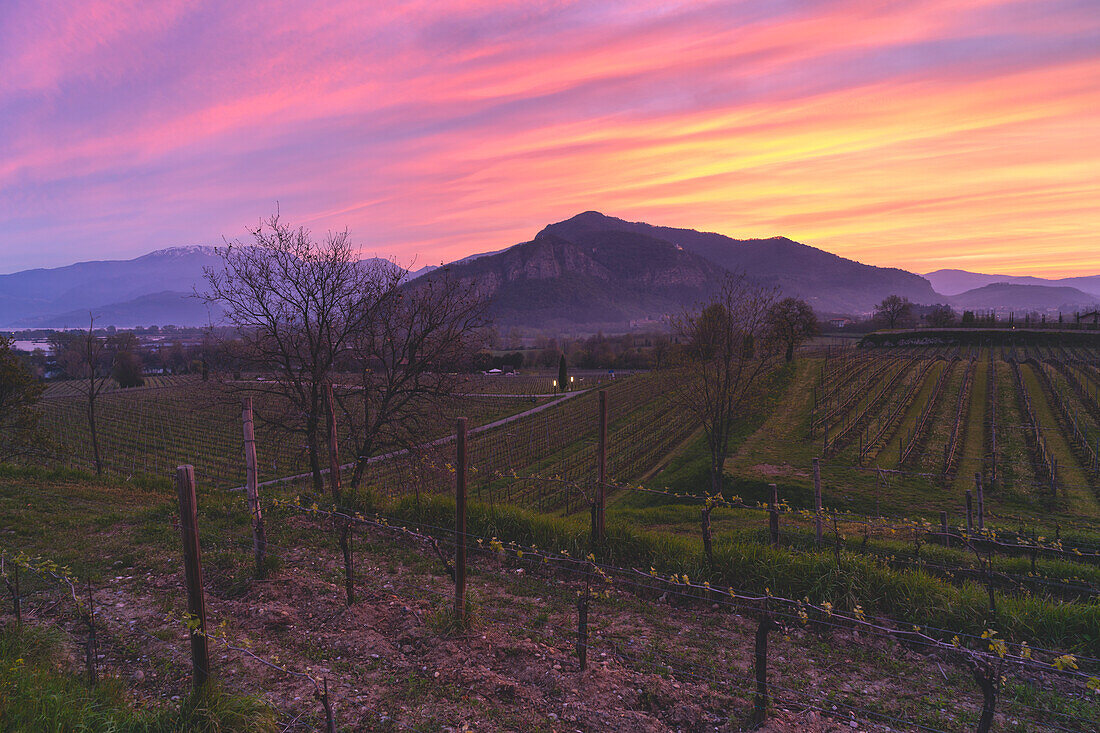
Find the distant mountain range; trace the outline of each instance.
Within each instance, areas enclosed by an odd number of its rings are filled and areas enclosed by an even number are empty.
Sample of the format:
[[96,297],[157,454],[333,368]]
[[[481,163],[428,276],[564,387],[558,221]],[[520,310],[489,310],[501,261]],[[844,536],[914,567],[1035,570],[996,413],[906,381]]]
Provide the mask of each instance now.
[[1065,287],[1075,288],[1095,299],[1100,299],[1100,275],[1051,279],[1028,276],[1016,276],[976,273],[954,269],[942,269],[923,275],[938,293],[948,296],[958,295],[970,290],[997,283],[1009,283],[1013,284],[1060,288]]
[[783,238],[739,240],[715,234],[629,222],[590,211],[545,227],[535,238],[497,253],[448,265],[446,271],[463,280],[477,283],[493,300],[493,314],[498,324],[550,328],[614,328],[633,321],[657,320],[696,305],[718,289],[729,271],[742,272],[762,284],[779,286],[784,293],[804,298],[820,312],[860,313],[869,311],[887,295],[897,293],[922,303],[938,300],[930,284],[920,276],[900,270],[865,265]]
[[1012,311],[1025,312],[1036,311],[1041,313],[1045,312],[1058,311],[1069,314],[1079,310],[1092,310],[1100,301],[1100,296],[1084,292],[1076,288],[1015,283],[1011,282],[996,282],[946,298],[948,302],[960,310],[994,310],[1000,312]]
[[203,266],[216,266],[221,262],[211,246],[184,246],[155,251],[132,260],[83,262],[55,269],[36,269],[0,276],[0,325],[7,327],[66,327],[87,326],[90,311],[101,325],[131,326],[142,325],[198,325],[207,323],[206,310],[197,299],[189,298],[195,287],[203,282]]
[[[899,294],[919,304],[949,303],[959,309],[1040,310],[1083,310],[1100,302],[1100,275],[1056,280],[941,270],[922,276],[899,269],[865,265],[783,237],[739,240],[717,234],[626,221],[590,211],[546,227],[531,240],[492,252],[475,254],[445,265],[421,267],[406,274],[409,281],[449,274],[474,284],[493,300],[492,313],[498,325],[560,330],[618,329],[634,322],[656,321],[696,305],[716,291],[729,272],[741,272],[756,281],[808,301],[820,314],[868,314],[886,295]],[[217,267],[222,263],[211,246],[188,246],[159,250],[132,260],[85,262],[54,269],[38,269],[0,276],[0,326],[11,328],[86,327],[90,312],[99,326],[204,325],[220,319],[192,294],[203,287],[202,267]]]

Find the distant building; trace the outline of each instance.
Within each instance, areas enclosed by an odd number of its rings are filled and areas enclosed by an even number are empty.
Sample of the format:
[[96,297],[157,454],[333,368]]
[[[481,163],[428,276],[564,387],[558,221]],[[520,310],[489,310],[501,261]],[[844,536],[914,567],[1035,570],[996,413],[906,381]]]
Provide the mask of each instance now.
[[828,322],[832,327],[837,328],[844,328],[848,326],[852,323],[852,319],[840,317],[831,319]]

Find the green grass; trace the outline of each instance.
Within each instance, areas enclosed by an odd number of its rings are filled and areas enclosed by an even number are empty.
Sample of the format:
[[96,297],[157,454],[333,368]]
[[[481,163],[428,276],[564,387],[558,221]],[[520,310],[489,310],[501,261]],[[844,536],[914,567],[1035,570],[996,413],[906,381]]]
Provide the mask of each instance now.
[[263,733],[278,730],[272,710],[254,697],[227,695],[214,687],[189,697],[177,706],[141,708],[118,679],[107,678],[90,688],[83,678],[65,669],[64,641],[59,631],[47,628],[9,625],[0,629],[0,731],[118,733],[168,733],[173,731]]
[[1049,403],[1038,376],[1034,371],[1031,364],[1025,364],[1020,367],[1025,387],[1028,391],[1036,417],[1044,429],[1044,435],[1048,447],[1058,462],[1058,483],[1062,493],[1059,503],[1064,505],[1069,512],[1077,516],[1100,517],[1100,506],[1089,485],[1089,478],[1078,462],[1066,438],[1058,428],[1058,423],[1054,409]]
[[[647,506],[617,505],[609,508],[609,542],[604,555],[608,562],[645,569],[652,565],[665,574],[678,573],[751,592],[770,588],[775,595],[833,602],[840,611],[859,603],[869,615],[880,614],[926,626],[938,626],[978,634],[985,626],[985,591],[972,584],[955,584],[922,572],[895,569],[880,559],[855,552],[856,537],[849,537],[838,565],[830,551],[815,552],[804,525],[794,530],[792,515],[783,515],[784,548],[762,546],[762,518],[759,512],[715,510],[717,563],[711,569],[704,560],[698,534],[698,506],[654,503]],[[178,558],[178,535],[170,524],[174,500],[167,489],[141,492],[68,477],[55,483],[24,474],[17,478],[0,476],[0,517],[17,516],[20,532],[9,544],[51,555],[66,554],[48,528],[60,521],[67,535],[81,535],[79,553],[91,554],[84,566],[95,576],[114,566],[116,551],[128,550],[128,562],[165,572],[164,558]],[[998,594],[999,616],[995,625],[1004,637],[1059,649],[1096,654],[1100,621],[1097,604],[1055,603],[1038,598]],[[583,518],[556,517],[512,507],[492,508],[476,500],[469,504],[469,530],[474,533],[583,557],[589,550],[588,522]],[[227,592],[230,582],[247,582],[251,560],[243,496],[217,492],[199,498],[205,557],[212,558],[209,579],[217,593]],[[381,511],[405,523],[451,527],[454,507],[446,497],[424,497],[419,510],[410,497],[396,502],[365,493],[355,499],[358,509]],[[331,548],[331,537],[308,521],[292,520],[288,511],[272,507],[268,512],[270,541],[281,547]],[[396,543],[375,542],[368,552],[390,558],[405,571],[446,580],[437,560]],[[529,585],[525,596],[535,599],[561,589],[561,585],[525,574],[516,580]],[[474,553],[470,565],[475,584],[499,576]],[[878,551],[902,555],[906,543],[878,538],[871,545]],[[1039,570],[1044,573],[1071,572],[1074,566],[1040,558]],[[958,559],[960,551],[925,546],[924,553],[931,559]],[[175,725],[185,712],[182,708],[147,712]],[[639,601],[657,619],[665,613],[663,606]],[[440,618],[428,622],[441,634],[454,633]],[[312,647],[300,651],[314,659],[319,652]],[[793,680],[802,668],[801,662],[789,672]],[[496,622],[486,617],[480,629]],[[539,613],[528,616],[537,624]]]
[[873,463],[885,468],[897,468],[899,458],[910,433],[915,428],[925,402],[930,399],[937,380],[944,369],[948,368],[948,363],[941,361],[936,361],[930,365],[923,375],[918,377],[922,379],[921,386],[915,390],[912,400],[902,409],[900,419],[896,426],[892,427],[890,437],[874,457]]
[[[239,399],[247,392],[209,383],[190,380],[163,388],[108,391],[99,397],[96,404],[100,457],[106,471],[125,480],[171,476],[179,464],[193,464],[199,484],[227,488],[244,485],[243,442]],[[90,470],[95,467],[85,400],[78,396],[43,399],[39,404],[40,421],[50,439],[45,460],[50,465]],[[309,471],[304,433],[289,434],[271,427],[264,420],[283,412],[281,398],[260,394],[254,396],[259,477],[263,481]],[[434,438],[451,432],[454,416],[467,415],[474,426],[534,407],[530,399],[516,395],[515,399],[453,396],[442,403],[426,431]],[[338,412],[338,428],[343,446],[348,446],[349,426],[343,414]]]
[[960,458],[956,475],[952,485],[952,494],[957,498],[965,495],[965,490],[973,486],[973,474],[981,470],[986,449],[986,424],[988,404],[987,393],[990,376],[990,372],[987,351],[983,349],[977,359],[970,396],[969,408],[964,414],[964,423]]
[[[989,620],[985,590],[974,583],[953,584],[918,570],[896,570],[874,557],[842,552],[839,565],[830,551],[812,552],[767,546],[720,534],[716,539],[714,567],[707,565],[699,538],[637,527],[637,515],[621,515],[608,509],[608,541],[601,558],[612,565],[643,568],[654,567],[663,574],[686,573],[694,578],[756,594],[768,588],[777,596],[809,599],[817,604],[827,600],[843,610],[859,604],[870,614],[878,613],[906,622],[944,628],[977,635],[993,624],[1009,639],[1097,654],[1100,650],[1100,603],[1060,603],[1031,596],[998,595],[998,617]],[[512,507],[492,508],[474,501],[467,505],[469,533],[567,553],[580,558],[589,552],[589,527],[581,520],[543,515]],[[418,508],[410,501],[401,501],[391,509],[399,521],[416,522],[442,527],[453,526],[454,503],[449,497],[435,496]],[[665,520],[686,521],[698,516],[698,507],[679,506],[654,507],[653,512],[665,512]]]

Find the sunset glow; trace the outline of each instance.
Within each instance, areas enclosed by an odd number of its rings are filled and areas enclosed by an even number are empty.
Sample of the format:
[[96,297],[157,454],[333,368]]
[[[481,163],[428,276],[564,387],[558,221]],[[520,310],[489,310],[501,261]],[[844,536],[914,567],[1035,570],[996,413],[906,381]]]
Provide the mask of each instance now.
[[278,204],[287,218],[319,230],[348,227],[366,254],[390,255],[419,267],[530,239],[543,225],[589,209],[632,220],[715,231],[735,237],[786,236],[863,262],[924,272],[944,267],[1011,274],[1062,276],[1100,273],[1100,13],[1095,2],[982,0],[907,2],[638,2],[286,3],[268,12],[248,3],[134,2],[3,3],[0,24],[0,273],[89,259],[128,258],[162,247],[233,239]]

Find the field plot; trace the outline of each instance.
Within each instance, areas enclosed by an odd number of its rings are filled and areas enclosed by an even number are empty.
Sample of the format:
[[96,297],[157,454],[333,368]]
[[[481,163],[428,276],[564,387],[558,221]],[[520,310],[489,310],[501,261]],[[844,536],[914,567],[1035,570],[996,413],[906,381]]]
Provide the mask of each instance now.
[[[95,403],[102,460],[106,471],[124,477],[168,477],[181,463],[193,464],[200,481],[207,486],[225,488],[243,485],[244,477],[241,397],[251,393],[246,385],[217,386],[189,380],[160,387],[105,391]],[[49,464],[88,469],[94,466],[86,400],[79,396],[58,396],[41,402],[42,423],[51,436]],[[280,414],[281,408],[273,397],[257,394],[255,403],[260,481],[268,481],[308,471],[305,440],[303,434],[288,434],[265,425],[265,414]],[[455,416],[466,415],[475,426],[533,408],[547,399],[509,395],[501,397],[483,396],[461,396],[445,401],[423,438],[428,442],[450,432]],[[348,427],[338,414],[338,429],[346,438]]]
[[[927,347],[829,350],[775,370],[740,417],[720,497],[705,498],[708,458],[696,423],[673,396],[694,375],[670,370],[606,379],[597,388],[544,396],[539,378],[474,376],[469,391],[441,409],[421,444],[372,459],[361,490],[334,500],[297,481],[262,487],[269,527],[268,579],[254,580],[248,512],[241,493],[210,491],[200,501],[211,611],[227,624],[222,674],[240,693],[259,692],[285,724],[322,724],[309,674],[323,674],[340,704],[343,726],[426,729],[478,720],[484,730],[556,730],[563,719],[578,728],[742,730],[753,713],[752,646],[765,624],[773,624],[769,721],[772,730],[971,730],[983,708],[974,665],[1005,643],[995,730],[1095,730],[1099,699],[1089,686],[1100,671],[1100,482],[1089,447],[1100,433],[1094,388],[1096,356],[1088,350]],[[173,496],[161,480],[141,484],[44,475],[0,474],[3,550],[47,557],[92,577],[96,596],[117,610],[103,616],[107,666],[148,665],[142,695],[177,694],[186,681],[180,595],[158,606],[153,598],[178,588]],[[103,395],[115,475],[167,477],[175,463],[193,463],[230,488],[242,478],[239,395],[227,400],[194,384]],[[477,633],[462,633],[446,623],[455,549],[453,417],[469,416],[467,538]],[[258,434],[262,479],[284,478],[304,468],[300,447],[275,434]],[[42,407],[57,440],[81,452],[79,399],[59,396]],[[37,616],[79,639],[80,628],[42,579]],[[580,598],[584,600],[588,672],[577,671]],[[598,486],[602,404],[606,406],[606,484]],[[596,496],[606,495],[607,537],[595,540]],[[355,538],[342,559],[334,530],[342,521]],[[703,550],[701,516],[713,533],[713,550]],[[75,538],[61,549],[49,540],[53,531]],[[773,483],[781,502],[769,505]]]
[[[127,392],[134,392],[138,390],[157,389],[172,387],[179,387],[201,383],[201,378],[194,375],[152,375],[144,377],[144,386],[137,388],[130,388]],[[75,397],[86,394],[84,381],[65,380],[48,383],[43,395],[44,399]],[[120,390],[119,384],[112,379],[107,381],[103,389],[104,392],[112,392]]]
[[1100,382],[1089,382],[1097,357],[1088,350],[985,348],[907,347],[857,350],[814,361],[798,371],[784,400],[753,436],[740,446],[727,467],[732,479],[746,481],[777,480],[791,496],[804,496],[809,489],[810,459],[821,456],[826,483],[835,487],[843,506],[862,512],[877,511],[935,516],[941,509],[957,516],[967,490],[975,490],[975,474],[981,475],[987,510],[1073,519],[1097,517],[1099,413],[1093,397]]

